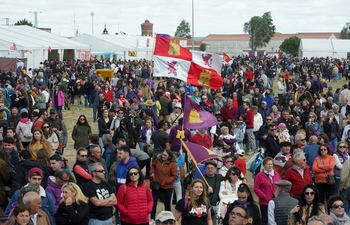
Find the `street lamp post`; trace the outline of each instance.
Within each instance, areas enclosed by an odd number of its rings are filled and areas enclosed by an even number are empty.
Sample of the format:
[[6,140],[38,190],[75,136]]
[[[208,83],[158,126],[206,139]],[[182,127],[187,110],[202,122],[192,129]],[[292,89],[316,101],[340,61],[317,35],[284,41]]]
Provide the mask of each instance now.
[[192,50],[194,50],[194,0],[192,0]]
[[35,28],[38,28],[38,13],[42,13],[42,11],[31,11],[28,13],[33,13],[34,15],[34,22]]
[[94,18],[94,13],[92,10],[91,14],[92,20],[92,34],[94,34],[94,23],[93,16]]

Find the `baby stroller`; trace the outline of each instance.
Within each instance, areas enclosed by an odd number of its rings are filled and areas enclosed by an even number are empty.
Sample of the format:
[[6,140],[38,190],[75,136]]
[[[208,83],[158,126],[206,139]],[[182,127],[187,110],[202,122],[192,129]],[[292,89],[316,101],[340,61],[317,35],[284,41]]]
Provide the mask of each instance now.
[[219,201],[216,206],[217,206],[217,212],[215,216],[216,216],[218,220],[218,224],[222,224],[226,214],[227,210],[227,209],[231,203],[232,204],[234,201],[238,200],[238,197],[235,195],[227,195],[227,196]]
[[248,170],[252,173],[252,177],[253,179],[256,175],[256,174],[260,172],[260,168],[262,163],[264,159],[264,155],[265,151],[264,148],[259,148],[258,150],[257,148],[257,153],[255,153],[247,163],[246,166],[247,170]]

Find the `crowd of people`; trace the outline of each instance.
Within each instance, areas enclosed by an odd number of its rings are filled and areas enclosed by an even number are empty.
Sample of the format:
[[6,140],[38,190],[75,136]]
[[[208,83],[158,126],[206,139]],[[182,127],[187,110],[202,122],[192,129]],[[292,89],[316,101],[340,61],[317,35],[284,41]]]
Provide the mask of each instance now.
[[[19,67],[16,71],[0,70],[0,177],[0,207],[8,217],[8,224],[107,224],[112,224],[113,215],[116,224],[159,224],[180,222],[185,225],[194,224],[293,224],[307,224],[320,219],[324,221],[331,220],[336,224],[349,224],[350,163],[349,154],[350,132],[350,90],[346,81],[349,77],[349,61],[329,58],[291,59],[235,57],[230,63],[222,65],[223,87],[218,90],[195,86],[177,79],[152,77],[152,62],[144,60],[124,61],[45,61],[40,68],[33,70]],[[183,99],[189,97],[206,111],[217,117],[218,125],[204,129],[190,130],[183,126]],[[199,165],[192,182],[186,183],[190,163],[181,143],[180,139],[201,145],[214,151],[223,160],[211,159]],[[254,180],[247,176],[247,157],[256,157],[259,152],[264,152],[262,166],[253,172]],[[72,110],[82,110],[72,130],[68,131],[64,114]],[[70,169],[63,153],[74,149],[67,149],[68,140],[73,140],[76,161]],[[94,71],[98,68],[114,69],[113,77],[104,78]],[[158,199],[163,202],[165,211],[157,215]],[[329,80],[342,83],[334,92]],[[92,121],[88,121],[86,112],[92,112]],[[258,203],[253,200],[254,193],[258,198]],[[246,185],[252,181],[252,187]]]

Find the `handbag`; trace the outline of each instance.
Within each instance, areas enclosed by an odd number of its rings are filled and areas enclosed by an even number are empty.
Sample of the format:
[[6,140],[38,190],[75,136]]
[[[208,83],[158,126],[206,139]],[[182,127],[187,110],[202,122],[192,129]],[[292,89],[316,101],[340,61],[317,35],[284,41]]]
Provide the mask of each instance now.
[[[334,175],[327,175],[325,172],[327,183],[328,185],[332,185],[335,184],[335,180]],[[321,156],[320,159],[321,162],[323,166],[324,164]]]
[[333,175],[326,175],[327,183],[328,185],[332,185],[335,184],[335,179]]
[[155,191],[159,190],[160,186],[160,184],[159,183],[155,181],[151,181],[150,184],[150,189]]

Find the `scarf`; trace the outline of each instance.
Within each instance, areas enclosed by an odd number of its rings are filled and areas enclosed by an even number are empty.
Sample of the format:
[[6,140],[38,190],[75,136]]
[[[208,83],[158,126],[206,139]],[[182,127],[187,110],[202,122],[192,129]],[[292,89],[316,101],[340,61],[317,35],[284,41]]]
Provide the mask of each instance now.
[[250,202],[243,203],[239,200],[237,200],[237,203],[241,206],[245,208],[247,208],[250,204]]

